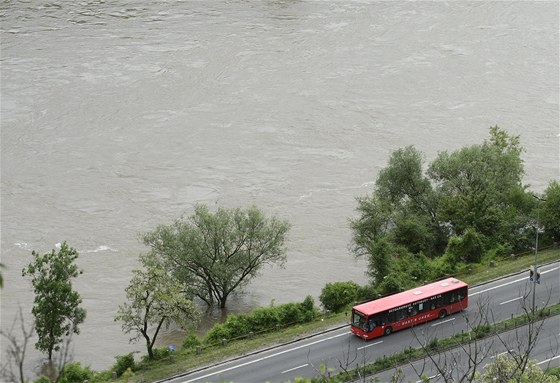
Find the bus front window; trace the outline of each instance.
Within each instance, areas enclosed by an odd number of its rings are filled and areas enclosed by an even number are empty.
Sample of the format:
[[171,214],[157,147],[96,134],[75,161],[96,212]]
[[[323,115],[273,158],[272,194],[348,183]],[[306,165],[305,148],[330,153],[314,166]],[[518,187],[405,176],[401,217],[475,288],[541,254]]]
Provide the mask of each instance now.
[[359,328],[360,329],[366,331],[366,316],[362,313],[358,311],[354,310],[353,309],[352,316],[352,325]]

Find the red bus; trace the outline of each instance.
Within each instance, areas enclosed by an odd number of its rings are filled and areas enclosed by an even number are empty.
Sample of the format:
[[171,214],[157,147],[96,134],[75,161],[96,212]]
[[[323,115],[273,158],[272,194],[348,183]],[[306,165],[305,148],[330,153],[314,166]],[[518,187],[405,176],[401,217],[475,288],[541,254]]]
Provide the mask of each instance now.
[[455,278],[448,278],[443,280],[358,305],[352,307],[351,332],[365,340],[371,339],[438,318],[443,318],[447,315],[455,313],[468,307],[468,284]]

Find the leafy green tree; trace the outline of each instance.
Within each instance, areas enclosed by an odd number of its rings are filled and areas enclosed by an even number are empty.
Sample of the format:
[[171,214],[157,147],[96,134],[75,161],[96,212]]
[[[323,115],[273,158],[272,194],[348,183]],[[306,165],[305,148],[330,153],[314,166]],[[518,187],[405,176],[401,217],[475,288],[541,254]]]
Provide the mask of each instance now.
[[[503,250],[522,251],[532,246],[535,201],[522,182],[524,172],[521,157],[523,150],[518,136],[512,136],[495,125],[489,129],[489,138],[477,145],[468,146],[453,152],[441,151],[424,172],[423,167],[424,160],[421,152],[411,146],[396,150],[391,154],[387,167],[381,170],[370,196],[357,199],[359,216],[351,221],[353,236],[352,249],[355,256],[369,256],[369,275],[380,283],[378,273],[387,276],[379,266],[379,262],[394,265],[405,254],[423,254],[432,260],[446,254],[444,260],[433,267],[442,271],[455,267],[449,261],[479,262],[486,253],[497,254]],[[558,221],[557,210],[553,207],[548,210],[550,218],[546,217],[548,225],[553,229]],[[380,252],[380,237],[393,246],[391,251]],[[393,275],[386,285],[392,288],[400,285],[399,278]],[[551,195],[556,190],[551,186]],[[388,257],[379,255],[389,253]],[[391,272],[398,270],[393,266]]]
[[35,295],[34,304],[32,311],[35,319],[35,330],[38,336],[37,349],[47,353],[49,361],[52,361],[53,351],[58,351],[65,336],[72,333],[79,334],[79,325],[85,320],[86,312],[81,306],[82,300],[78,292],[74,291],[72,287],[72,278],[76,278],[81,272],[75,263],[78,253],[74,248],[69,247],[65,241],[57,253],[53,248],[52,252],[41,255],[33,250],[32,255],[34,259],[22,272],[22,276],[30,276]]
[[549,236],[554,242],[560,242],[560,184],[557,180],[550,183],[545,191],[544,196],[545,201],[540,204],[539,202],[537,208],[541,207],[540,214],[540,221],[545,230],[545,235]]
[[528,216],[532,205],[528,199],[528,194],[521,180],[524,174],[523,163],[520,156],[523,151],[518,136],[511,136],[496,126],[490,129],[490,138],[481,144],[465,147],[453,153],[441,152],[429,167],[428,174],[437,185],[439,200],[438,220],[443,223],[447,223],[452,230],[451,234],[461,235],[471,227],[489,241],[487,247],[492,247],[494,243],[515,242],[520,232],[527,229]]
[[325,309],[332,311],[336,313],[341,311],[350,304],[355,302],[357,298],[357,294],[360,286],[350,280],[346,282],[339,282],[327,283],[321,292],[319,299]]
[[480,235],[473,229],[469,228],[460,236],[452,236],[449,241],[446,253],[450,255],[456,262],[462,261],[468,263],[480,261],[484,250],[483,240],[482,240]]
[[149,359],[154,359],[154,344],[162,327],[168,328],[171,323],[176,323],[181,329],[186,329],[200,318],[200,310],[184,293],[183,285],[175,278],[168,273],[148,256],[143,258],[144,269],[133,270],[133,276],[128,286],[125,290],[128,301],[119,306],[115,321],[121,321],[124,333],[133,333],[131,342],[137,341],[143,337],[145,341]]
[[422,251],[430,255],[436,255],[445,248],[446,228],[442,227],[437,219],[438,200],[430,181],[423,173],[423,167],[424,159],[422,153],[410,146],[393,152],[388,162],[388,166],[380,171],[373,194],[368,198],[358,198],[358,211],[361,216],[351,222],[353,231],[354,251],[356,255],[368,254],[371,242],[381,236],[391,234],[394,243],[412,252]]
[[205,205],[196,205],[194,214],[190,218],[177,220],[174,224],[158,226],[155,231],[143,235],[144,244],[151,247],[152,252],[159,257],[169,270],[186,286],[190,288],[191,292],[210,305],[217,301],[222,309],[225,305],[230,294],[248,284],[265,265],[274,264],[283,266],[286,260],[284,243],[290,227],[289,223],[276,217],[266,218],[262,212],[254,206],[245,210],[220,208],[212,214]]
[[390,272],[391,267],[390,267],[395,251],[395,246],[384,237],[380,237],[373,241],[369,249],[369,265],[367,273],[371,280],[374,286],[378,286]]

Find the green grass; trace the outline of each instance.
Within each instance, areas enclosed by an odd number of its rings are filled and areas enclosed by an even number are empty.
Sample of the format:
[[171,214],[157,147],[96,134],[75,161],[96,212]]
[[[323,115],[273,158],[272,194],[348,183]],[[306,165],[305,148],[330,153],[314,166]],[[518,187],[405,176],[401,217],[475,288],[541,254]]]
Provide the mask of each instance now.
[[[168,358],[142,365],[142,369],[135,372],[134,382],[143,383],[154,382],[189,370],[223,361],[294,340],[336,327],[343,326],[349,323],[349,313],[344,313],[325,315],[312,322],[256,335],[250,338],[230,342],[225,346],[220,345],[204,348],[198,356],[193,349],[180,350],[175,353],[172,360]],[[510,258],[495,262],[493,268],[486,264],[474,265],[471,272],[455,275],[472,286],[481,283],[506,275],[528,269],[534,262],[534,253],[525,254],[517,255],[514,259]],[[560,249],[546,249],[538,251],[538,263],[542,264],[560,260]]]

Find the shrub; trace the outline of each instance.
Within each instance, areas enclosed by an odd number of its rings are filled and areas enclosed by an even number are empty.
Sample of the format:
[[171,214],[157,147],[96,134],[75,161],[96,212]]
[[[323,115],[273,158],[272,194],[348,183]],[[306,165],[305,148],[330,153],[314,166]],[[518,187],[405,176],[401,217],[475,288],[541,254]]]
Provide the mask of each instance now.
[[301,304],[291,303],[287,303],[279,306],[278,318],[278,322],[284,325],[288,325],[296,322],[300,322],[304,320],[304,310],[302,309]]
[[116,362],[112,369],[112,371],[116,372],[117,376],[119,377],[129,368],[132,370],[136,369],[133,353],[129,353],[129,354],[121,356],[117,356],[116,358]]
[[318,312],[317,311],[316,307],[315,307],[313,298],[309,295],[308,295],[301,304],[300,304],[303,311],[303,321],[307,322],[311,321],[316,318]]
[[284,305],[277,307],[263,307],[255,309],[252,313],[248,319],[251,327],[252,331],[260,331],[272,328],[279,323],[280,319],[279,313]]
[[296,322],[312,321],[316,316],[316,311],[312,297],[308,296],[302,303],[289,303],[277,306],[256,308],[251,314],[241,314],[228,316],[227,320],[223,323],[214,325],[208,332],[205,339],[206,344],[220,343],[222,339],[230,339],[245,336],[252,332],[257,332],[272,329],[278,324],[290,324]]
[[88,381],[92,379],[94,375],[94,371],[87,366],[82,368],[80,362],[73,362],[68,364],[64,367],[58,380],[58,383],[81,383],[87,380]]
[[222,339],[229,339],[232,337],[228,326],[224,323],[214,325],[211,329],[210,329],[206,335],[205,342],[208,344],[220,343]]
[[359,302],[370,301],[378,298],[379,294],[376,288],[372,285],[365,285],[359,287],[357,293],[357,301]]
[[50,379],[48,377],[43,375],[39,377],[32,382],[36,383],[52,383]]
[[185,348],[193,348],[201,344],[202,343],[198,336],[192,333],[190,333],[184,340],[182,344],[182,347]]
[[349,281],[347,282],[341,282],[327,283],[323,289],[319,298],[324,308],[330,311],[337,312],[341,311],[351,303],[356,302],[359,287],[356,283]]

